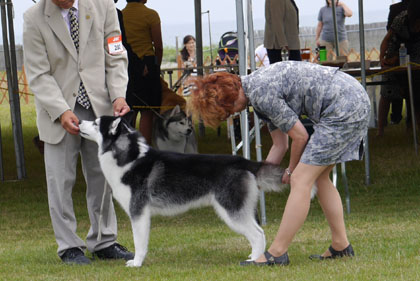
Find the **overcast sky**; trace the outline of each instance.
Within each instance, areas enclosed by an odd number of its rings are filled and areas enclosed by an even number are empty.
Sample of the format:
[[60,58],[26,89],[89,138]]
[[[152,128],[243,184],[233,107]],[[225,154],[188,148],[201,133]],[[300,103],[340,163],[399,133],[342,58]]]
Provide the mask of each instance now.
[[[183,36],[190,33],[194,34],[194,0],[149,0],[146,5],[159,13],[161,19],[162,25],[163,38],[166,45],[174,45],[175,36]],[[227,31],[235,29],[236,9],[236,0],[202,0],[201,8],[203,12],[210,11],[210,27],[212,31],[213,41],[218,41],[218,33],[223,29]],[[399,1],[385,0],[363,0],[364,9],[365,23],[382,21],[386,21],[390,3]],[[300,26],[315,26],[317,23],[317,15],[320,8],[325,5],[325,0],[295,0],[300,12]],[[34,4],[32,0],[12,0],[14,6],[15,16],[14,21],[16,38],[16,42],[20,45],[22,38],[23,12]],[[264,4],[265,0],[252,0],[253,17],[255,22],[255,29],[264,29]],[[346,0],[345,3],[353,10],[354,14],[352,18],[346,20],[346,24],[357,24],[359,19],[358,12],[358,0]],[[208,37],[208,14],[203,14],[203,38]],[[119,0],[116,6],[123,10],[126,4],[126,0]],[[246,6],[248,1],[243,0],[244,6]]]

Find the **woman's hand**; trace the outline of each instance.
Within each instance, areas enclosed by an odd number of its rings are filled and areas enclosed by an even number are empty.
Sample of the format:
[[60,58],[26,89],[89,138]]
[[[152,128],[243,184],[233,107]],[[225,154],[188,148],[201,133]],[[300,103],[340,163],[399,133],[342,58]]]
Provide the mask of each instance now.
[[285,184],[290,184],[290,182],[291,174],[292,174],[289,168],[287,168],[284,173],[282,177],[282,183]]
[[385,58],[381,60],[381,66],[384,67],[388,67],[397,66],[398,64],[399,57],[397,56],[396,56],[389,58]]
[[144,67],[143,74],[143,76],[146,76],[148,73],[148,69],[146,64]]
[[343,8],[345,17],[351,17],[353,14],[352,10],[343,2],[342,1],[338,1],[337,6],[339,7],[341,6]]

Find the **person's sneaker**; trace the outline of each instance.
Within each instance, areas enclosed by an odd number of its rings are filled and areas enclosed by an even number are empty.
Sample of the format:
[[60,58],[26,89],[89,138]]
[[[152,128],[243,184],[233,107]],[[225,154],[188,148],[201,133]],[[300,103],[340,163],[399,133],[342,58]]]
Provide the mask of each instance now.
[[119,259],[130,260],[134,259],[134,253],[130,252],[123,246],[117,243],[114,243],[114,244],[106,248],[97,251],[92,254],[100,259]]
[[83,251],[78,248],[71,248],[67,250],[66,250],[62,256],[60,257],[63,262],[67,264],[71,264],[84,265],[90,264],[92,262],[84,255]]

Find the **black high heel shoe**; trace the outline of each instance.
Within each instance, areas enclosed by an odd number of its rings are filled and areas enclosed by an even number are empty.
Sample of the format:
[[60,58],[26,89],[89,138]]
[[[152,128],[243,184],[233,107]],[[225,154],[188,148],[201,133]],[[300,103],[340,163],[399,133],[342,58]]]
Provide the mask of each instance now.
[[355,255],[352,247],[350,243],[346,248],[340,251],[338,251],[332,248],[332,246],[329,247],[329,250],[331,254],[331,256],[324,256],[326,257],[319,255],[311,255],[309,258],[312,260],[319,260],[332,259],[344,257],[351,257]]
[[262,262],[256,262],[252,260],[249,260],[240,262],[240,265],[243,266],[255,265],[256,266],[271,266],[275,265],[282,266],[288,265],[290,262],[287,252],[282,255],[278,257],[275,257],[272,255],[267,251],[263,253],[265,254],[264,255],[267,260],[268,261]]

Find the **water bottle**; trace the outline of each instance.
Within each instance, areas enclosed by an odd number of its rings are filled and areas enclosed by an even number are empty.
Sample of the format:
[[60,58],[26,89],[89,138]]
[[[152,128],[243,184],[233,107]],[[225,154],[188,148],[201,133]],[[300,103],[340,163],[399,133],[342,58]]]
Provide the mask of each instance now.
[[287,61],[289,58],[289,52],[286,47],[283,47],[281,51],[282,61]]
[[399,50],[399,58],[400,66],[406,66],[407,64],[407,50],[404,43],[401,43]]
[[319,61],[322,62],[327,61],[327,51],[325,46],[320,46],[319,49]]

